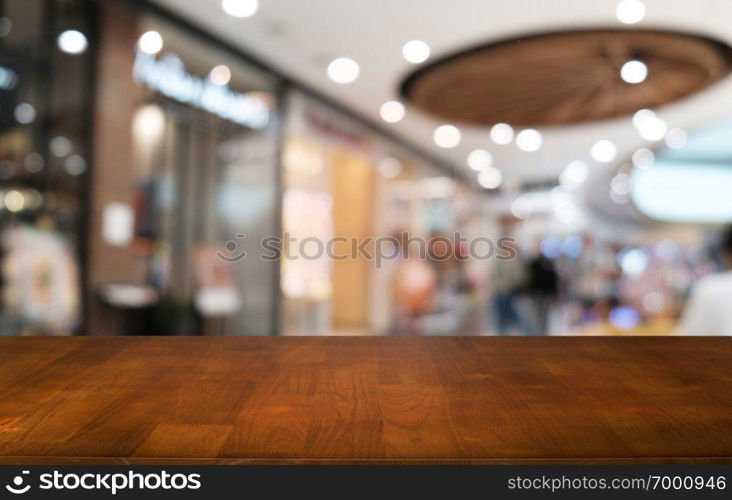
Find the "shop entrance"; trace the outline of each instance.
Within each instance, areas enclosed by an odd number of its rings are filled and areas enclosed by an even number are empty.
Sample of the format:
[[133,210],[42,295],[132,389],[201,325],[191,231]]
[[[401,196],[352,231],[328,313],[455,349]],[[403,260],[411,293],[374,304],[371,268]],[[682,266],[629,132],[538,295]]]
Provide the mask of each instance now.
[[332,177],[334,236],[342,241],[344,238],[348,243],[339,243],[340,247],[336,246],[339,255],[345,252],[350,258],[333,261],[332,323],[334,330],[357,333],[369,327],[369,298],[371,269],[372,263],[363,255],[349,255],[370,236],[374,234],[372,215],[374,211],[374,169],[364,157],[337,151],[333,156]]

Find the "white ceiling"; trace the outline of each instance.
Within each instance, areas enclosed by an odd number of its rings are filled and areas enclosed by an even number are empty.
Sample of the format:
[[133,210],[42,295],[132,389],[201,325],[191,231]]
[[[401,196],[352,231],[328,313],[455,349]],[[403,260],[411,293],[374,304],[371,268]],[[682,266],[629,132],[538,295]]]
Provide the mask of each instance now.
[[[631,124],[630,117],[594,124],[541,130],[544,135],[544,145],[539,152],[522,152],[513,145],[501,146],[491,143],[487,128],[461,127],[463,142],[455,149],[439,149],[432,141],[433,129],[443,123],[409,107],[405,119],[395,125],[381,122],[378,110],[383,102],[398,98],[397,89],[404,76],[417,68],[402,58],[401,46],[411,38],[427,41],[433,50],[429,61],[461,49],[514,35],[569,28],[622,26],[615,18],[616,0],[260,0],[260,9],[252,18],[234,19],[222,11],[219,0],[153,0],[158,4],[190,20],[219,37],[266,61],[283,72],[329,96],[359,114],[390,129],[397,135],[430,151],[474,176],[466,165],[466,156],[475,148],[489,149],[494,157],[494,163],[508,179],[541,180],[556,177],[568,162],[581,158],[593,166],[593,175],[603,175],[614,165],[601,165],[590,161],[589,151],[591,144],[598,139],[611,139],[619,146],[618,164],[644,143]],[[636,26],[647,28],[664,28],[708,35],[732,43],[732,0],[645,0],[647,10],[646,19]],[[728,78],[706,91],[657,111],[672,127],[689,128],[732,115],[732,79]],[[326,66],[333,59],[341,56],[351,57],[361,65],[361,75],[353,84],[334,84],[326,75]]]

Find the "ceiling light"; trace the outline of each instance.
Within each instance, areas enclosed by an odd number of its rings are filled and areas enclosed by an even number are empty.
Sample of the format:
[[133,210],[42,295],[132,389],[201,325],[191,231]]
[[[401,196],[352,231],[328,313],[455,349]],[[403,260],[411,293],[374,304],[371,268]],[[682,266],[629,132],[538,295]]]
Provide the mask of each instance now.
[[378,168],[379,172],[383,177],[388,178],[394,178],[398,176],[402,171],[402,167],[401,162],[397,159],[393,157],[386,157],[379,161]]
[[615,159],[617,152],[617,148],[615,144],[608,140],[599,140],[593,144],[590,151],[592,158],[599,162],[606,163],[613,161]]
[[651,141],[657,141],[663,139],[668,129],[668,125],[651,110],[647,109],[641,109],[634,114],[632,121],[642,138]]
[[134,138],[147,144],[153,144],[158,139],[162,140],[162,135],[165,129],[166,121],[166,115],[162,108],[156,104],[150,103],[144,105],[136,110],[133,117],[132,128]]
[[500,170],[494,167],[489,167],[481,171],[478,175],[478,182],[480,186],[486,189],[494,189],[498,188],[501,184],[503,180],[503,176]]
[[405,108],[401,102],[395,101],[390,101],[383,103],[380,109],[380,115],[383,120],[389,123],[395,123],[400,121],[404,118],[405,114]]
[[36,110],[31,104],[27,103],[21,103],[16,106],[14,111],[14,115],[19,124],[27,124],[31,123],[35,120],[36,116]]
[[648,73],[648,69],[645,63],[637,60],[632,60],[625,63],[622,67],[620,73],[621,78],[626,82],[632,84],[640,83],[646,80]]
[[11,212],[17,212],[21,211],[25,207],[26,203],[25,195],[21,191],[13,189],[7,192],[4,197],[4,203],[6,208]]
[[658,141],[664,138],[668,129],[666,122],[657,117],[654,117],[643,120],[638,129],[639,135],[644,139],[650,141]]
[[257,12],[259,5],[258,0],[222,0],[222,8],[224,12],[233,17],[242,18],[250,17]]
[[492,157],[491,153],[485,150],[481,149],[476,149],[469,154],[467,158],[467,162],[469,167],[474,170],[478,171],[482,171],[492,166]]
[[627,196],[630,192],[631,188],[629,175],[625,173],[618,173],[611,181],[611,191],[616,194],[622,196]]
[[153,55],[158,53],[162,49],[163,45],[163,40],[160,34],[156,31],[148,31],[140,37],[138,42],[138,46],[141,51],[147,54]]
[[64,168],[69,175],[76,176],[81,175],[86,169],[87,165],[86,160],[82,157],[78,155],[74,154],[69,156],[64,162]]
[[228,84],[231,78],[231,72],[228,66],[224,65],[218,65],[213,68],[209,74],[209,77],[212,83],[220,86],[224,86]]
[[645,17],[646,9],[642,1],[638,0],[623,0],[616,6],[616,16],[619,21],[625,24],[634,24],[640,22]]
[[533,211],[533,203],[528,197],[522,196],[514,200],[511,206],[511,211],[514,216],[519,219],[526,219],[530,217]]
[[88,41],[84,34],[76,30],[67,30],[58,35],[57,44],[60,50],[66,53],[75,55],[83,53],[88,46]]
[[331,80],[337,83],[344,84],[350,83],[354,81],[358,78],[360,71],[358,63],[350,58],[343,57],[333,60],[328,66],[327,73]]
[[423,62],[429,58],[430,54],[430,48],[428,44],[420,40],[412,40],[403,45],[402,52],[403,56],[408,62],[416,64]]
[[674,128],[669,130],[664,139],[666,144],[669,148],[676,149],[681,149],[685,147],[687,143],[687,133],[682,129],[678,128]]
[[576,189],[589,177],[589,166],[583,161],[577,160],[569,163],[562,172],[559,179],[562,186],[568,189]]
[[639,129],[646,120],[657,117],[656,116],[655,112],[649,109],[640,109],[634,113],[632,120],[633,126]]
[[436,128],[433,135],[434,142],[440,147],[445,148],[452,148],[458,145],[461,140],[461,134],[459,129],[452,125],[443,125]]
[[541,148],[543,141],[541,133],[534,129],[524,129],[516,137],[516,144],[518,148],[524,151],[531,152],[536,151]]
[[644,147],[639,149],[633,153],[632,158],[632,162],[635,167],[642,169],[649,168],[654,165],[655,160],[655,156],[652,150]]
[[509,144],[513,139],[514,135],[514,131],[512,127],[508,124],[504,123],[498,123],[491,128],[490,135],[491,138],[496,144],[503,145]]
[[61,158],[67,156],[72,153],[73,149],[73,145],[71,141],[67,138],[63,136],[57,136],[52,138],[49,144],[49,150],[53,156]]

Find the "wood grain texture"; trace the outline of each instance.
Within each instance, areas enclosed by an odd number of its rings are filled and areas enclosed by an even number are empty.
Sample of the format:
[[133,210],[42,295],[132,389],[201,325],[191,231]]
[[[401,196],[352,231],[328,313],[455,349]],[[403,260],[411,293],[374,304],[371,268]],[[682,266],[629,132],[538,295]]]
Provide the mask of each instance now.
[[[627,29],[598,29],[560,32],[519,37],[468,50],[431,63],[409,76],[402,86],[402,93],[411,104],[440,118],[456,123],[488,125],[503,121],[515,126],[549,126],[600,120],[629,115],[642,108],[654,108],[690,95],[722,79],[730,72],[732,55],[730,47],[709,39],[683,33],[653,30]],[[624,63],[634,59],[643,61],[648,66],[648,78],[638,85],[626,83],[620,78],[620,70]]]
[[462,337],[403,338],[355,337],[198,338],[194,337],[0,338],[0,463],[598,463],[683,462],[732,463],[732,338]]

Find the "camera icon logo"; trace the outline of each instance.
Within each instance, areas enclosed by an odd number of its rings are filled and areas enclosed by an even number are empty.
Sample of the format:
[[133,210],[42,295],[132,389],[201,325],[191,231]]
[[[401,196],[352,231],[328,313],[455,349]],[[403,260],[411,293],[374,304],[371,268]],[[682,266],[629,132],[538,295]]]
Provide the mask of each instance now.
[[239,248],[239,241],[246,239],[246,234],[236,234],[235,240],[230,240],[226,242],[225,247],[226,253],[220,251],[216,254],[218,257],[226,262],[231,263],[240,261],[245,258],[247,254],[244,250]]
[[28,483],[24,485],[25,480],[24,476],[29,474],[29,470],[23,470],[22,475],[18,475],[13,478],[11,484],[6,485],[6,489],[10,492],[14,494],[23,494],[29,491],[31,487]]

